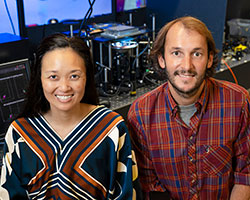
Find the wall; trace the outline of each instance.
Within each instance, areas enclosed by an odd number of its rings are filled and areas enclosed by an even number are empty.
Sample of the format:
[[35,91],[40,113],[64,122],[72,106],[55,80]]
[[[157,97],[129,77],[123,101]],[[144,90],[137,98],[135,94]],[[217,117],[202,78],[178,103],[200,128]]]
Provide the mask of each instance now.
[[250,1],[248,0],[228,0],[227,7],[226,20],[229,20],[235,18],[241,18],[250,19]]
[[155,13],[156,19],[156,30],[158,30],[167,22],[179,17],[186,15],[190,15],[198,18],[204,22],[208,27],[212,33],[214,37],[216,43],[216,47],[220,50],[222,49],[223,35],[225,21],[227,2],[227,0],[147,0],[148,17],[151,13]]

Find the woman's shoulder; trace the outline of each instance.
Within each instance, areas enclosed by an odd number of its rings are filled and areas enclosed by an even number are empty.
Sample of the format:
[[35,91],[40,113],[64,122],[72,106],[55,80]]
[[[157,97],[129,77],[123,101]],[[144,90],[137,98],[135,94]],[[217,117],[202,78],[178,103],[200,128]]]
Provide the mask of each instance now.
[[93,109],[99,112],[103,112],[108,114],[116,116],[114,115],[120,115],[120,114],[113,110],[103,105],[97,105],[95,109]]
[[95,110],[96,114],[97,112],[99,116],[104,116],[102,117],[108,119],[113,120],[124,121],[124,117],[123,119],[122,115],[115,111],[102,105],[98,105]]

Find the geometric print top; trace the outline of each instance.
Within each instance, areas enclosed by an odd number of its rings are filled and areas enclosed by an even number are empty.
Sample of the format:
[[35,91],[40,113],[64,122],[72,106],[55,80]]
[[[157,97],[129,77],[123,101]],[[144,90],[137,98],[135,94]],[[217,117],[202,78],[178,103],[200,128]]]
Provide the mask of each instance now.
[[64,140],[59,137],[41,114],[39,117],[27,118],[20,118],[14,121],[9,128],[5,138],[5,143],[3,163],[1,176],[0,199],[4,200],[13,199],[52,199],[61,200],[84,199],[135,199],[138,194],[138,186],[133,187],[133,183],[137,183],[138,174],[134,154],[132,153],[130,140],[126,125],[120,115],[102,106],[98,106],[79,123]]

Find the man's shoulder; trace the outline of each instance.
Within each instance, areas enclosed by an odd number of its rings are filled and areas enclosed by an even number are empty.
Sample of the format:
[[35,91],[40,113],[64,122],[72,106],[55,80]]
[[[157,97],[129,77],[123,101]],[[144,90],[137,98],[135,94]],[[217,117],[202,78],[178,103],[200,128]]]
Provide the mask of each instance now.
[[246,100],[248,101],[250,100],[250,96],[248,91],[243,87],[235,83],[229,82],[230,81],[221,80],[210,78],[211,81],[213,86],[213,92],[216,92],[214,93],[221,96],[222,94],[224,98],[227,97],[231,99],[236,99],[234,100],[245,102]]
[[249,97],[249,92],[243,87],[235,83],[224,80],[214,79],[215,78],[210,78],[210,80],[213,84],[214,86],[220,90],[221,89],[223,89],[224,93],[226,92],[230,92],[231,94],[243,96],[245,99],[248,95]]
[[142,95],[135,100],[132,104],[138,104],[143,105],[149,102],[151,102],[151,103],[157,100],[159,96],[163,95],[164,97],[165,95],[167,83],[165,83],[148,92]]
[[165,105],[164,102],[166,98],[167,83],[165,83],[148,92],[137,98],[131,105],[128,112],[128,118],[132,117],[130,116],[149,114],[147,113],[154,111],[152,110],[158,109],[158,106],[161,105]]

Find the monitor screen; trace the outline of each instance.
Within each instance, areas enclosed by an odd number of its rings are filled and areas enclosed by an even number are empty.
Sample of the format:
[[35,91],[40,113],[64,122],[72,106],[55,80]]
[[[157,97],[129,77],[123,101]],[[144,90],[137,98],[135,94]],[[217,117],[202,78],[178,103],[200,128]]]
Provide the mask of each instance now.
[[[59,23],[66,20],[80,20],[84,18],[90,6],[88,0],[50,0],[52,1],[46,0],[23,0],[25,24],[26,26],[41,25],[48,24],[49,19],[57,19]],[[95,0],[93,7],[93,11],[91,17],[110,14],[112,13],[112,0]],[[89,2],[93,3],[93,0]]]
[[5,135],[10,124],[21,111],[22,107],[24,106],[26,89],[28,84],[29,74],[29,64],[28,59],[21,59],[23,60],[12,61],[14,62],[2,63],[0,65],[0,102],[1,100],[0,109],[0,169],[1,171],[3,153],[4,139]]
[[[19,35],[18,18],[17,8],[16,1],[11,1],[5,0],[7,1],[2,0],[1,2],[0,0],[0,33],[9,33]],[[12,29],[11,20],[13,23],[13,27]],[[7,9],[6,7],[7,4]],[[8,14],[9,12],[9,16]]]
[[0,108],[0,143],[3,139],[5,134],[10,123],[21,111],[25,101],[25,95],[28,84],[29,76],[29,64],[28,59],[24,59],[5,63],[0,63],[0,86],[1,84],[0,93],[0,99],[1,103]]
[[116,0],[116,11],[119,12],[132,10],[140,8],[146,7],[146,0]]

